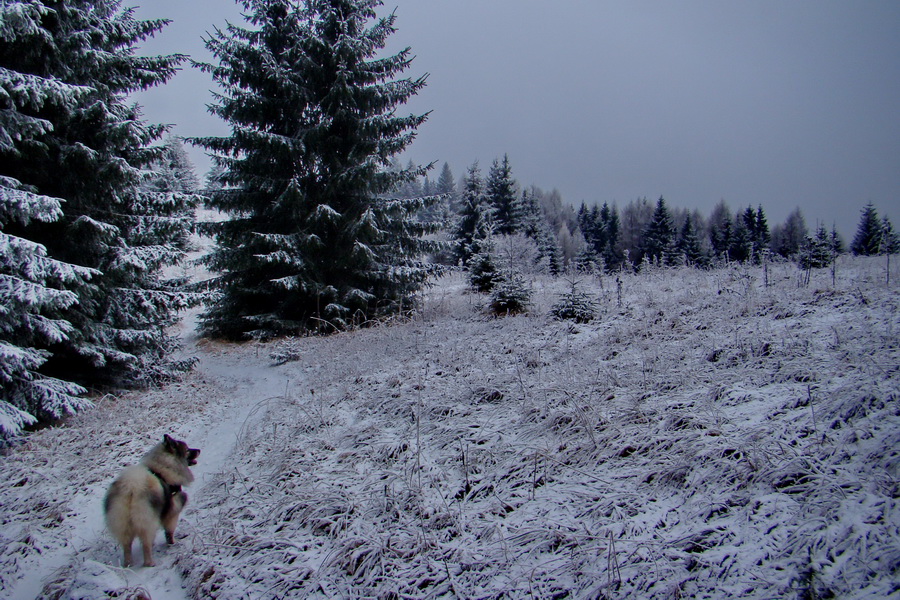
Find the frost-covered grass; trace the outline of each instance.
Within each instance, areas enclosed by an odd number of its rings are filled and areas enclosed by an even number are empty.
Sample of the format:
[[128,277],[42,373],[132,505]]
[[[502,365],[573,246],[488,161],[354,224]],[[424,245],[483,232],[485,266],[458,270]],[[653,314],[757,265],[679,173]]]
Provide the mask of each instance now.
[[844,260],[836,289],[823,271],[810,287],[798,287],[799,275],[791,265],[773,269],[766,289],[758,269],[664,271],[622,279],[621,306],[614,279],[588,282],[601,300],[602,316],[587,326],[546,318],[561,283],[537,281],[534,314],[493,320],[482,315],[482,298],[465,293],[461,280],[442,281],[432,293],[420,320],[326,338],[284,342],[275,350],[295,355],[296,382],[243,443],[247,451],[200,500],[219,520],[198,525],[205,533],[181,563],[197,597],[482,598],[678,598],[886,597],[899,592],[898,455],[900,448],[898,297],[879,278],[880,262]]
[[[176,388],[134,396],[77,418],[67,427],[39,432],[30,443],[2,460],[0,584],[22,576],[15,557],[30,548],[30,559],[58,542],[68,514],[80,512],[78,494],[99,496],[127,454],[139,456],[142,437],[122,435],[130,427],[145,427],[154,437],[188,404],[208,424],[227,403],[257,416],[237,419],[235,453],[211,450],[201,456],[211,470],[192,491],[181,540],[167,555],[189,598],[876,598],[900,596],[900,402],[900,302],[896,287],[885,287],[884,260],[841,258],[835,287],[828,271],[817,272],[806,287],[794,265],[770,266],[766,288],[761,269],[739,267],[708,272],[683,269],[581,281],[578,287],[597,301],[597,318],[586,324],[554,320],[547,314],[571,285],[566,280],[533,279],[531,312],[502,319],[487,316],[487,297],[467,292],[462,275],[447,276],[428,292],[421,314],[412,320],[328,337],[287,340],[267,345],[201,344],[201,371]],[[93,563],[65,569],[47,589],[59,597],[90,597],[78,575],[118,556],[112,541],[99,537],[82,544]],[[106,462],[66,474],[80,452]],[[173,409],[164,399],[186,395],[193,401]],[[103,441],[127,438],[124,451]],[[192,441],[200,434],[196,425],[183,433]],[[75,492],[53,504],[74,481]],[[210,424],[209,439],[223,435]]]

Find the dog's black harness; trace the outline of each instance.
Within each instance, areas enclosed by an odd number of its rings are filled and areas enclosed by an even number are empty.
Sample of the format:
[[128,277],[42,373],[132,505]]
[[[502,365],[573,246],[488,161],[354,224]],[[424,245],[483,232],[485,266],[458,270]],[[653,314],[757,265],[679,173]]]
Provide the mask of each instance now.
[[160,510],[160,515],[163,516],[169,513],[173,507],[173,497],[182,491],[182,486],[168,483],[161,474],[151,469],[148,469],[160,482],[162,486],[164,499],[162,508]]

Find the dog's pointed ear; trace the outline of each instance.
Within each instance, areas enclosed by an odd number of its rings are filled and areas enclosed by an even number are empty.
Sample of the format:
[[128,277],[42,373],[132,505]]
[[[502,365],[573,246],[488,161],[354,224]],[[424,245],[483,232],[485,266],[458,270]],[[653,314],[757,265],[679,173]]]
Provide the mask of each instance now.
[[168,434],[164,434],[163,443],[170,447],[174,445],[174,439],[169,436]]

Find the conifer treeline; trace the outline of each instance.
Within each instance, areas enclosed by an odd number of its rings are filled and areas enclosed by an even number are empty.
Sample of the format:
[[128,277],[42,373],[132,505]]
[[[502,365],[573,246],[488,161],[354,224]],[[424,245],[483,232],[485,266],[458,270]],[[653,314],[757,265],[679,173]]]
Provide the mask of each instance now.
[[[443,185],[436,187],[426,177],[421,183],[411,182],[400,191],[405,194],[438,193],[451,198],[446,213],[456,219],[451,227],[456,259],[464,266],[483,250],[484,240],[493,235],[520,233],[534,239],[539,250],[538,259],[545,261],[551,273],[558,273],[565,267],[602,268],[609,273],[624,268],[639,269],[642,262],[670,266],[688,265],[704,268],[731,262],[750,262],[758,265],[765,258],[797,261],[803,268],[828,266],[835,256],[848,249],[834,226],[829,229],[820,223],[811,234],[799,207],[791,212],[783,223],[770,228],[763,206],[749,206],[735,214],[722,199],[707,217],[700,212],[670,207],[662,196],[654,204],[643,198],[629,202],[621,209],[607,202],[590,206],[583,202],[576,213],[563,202],[557,190],[548,195],[535,186],[522,190],[512,177],[509,156],[493,161],[487,177],[482,177],[477,161],[470,166],[459,187]],[[855,255],[897,253],[897,236],[887,216],[880,218],[871,202],[863,209],[859,229],[849,249]],[[450,166],[444,163],[441,181],[452,181]]]

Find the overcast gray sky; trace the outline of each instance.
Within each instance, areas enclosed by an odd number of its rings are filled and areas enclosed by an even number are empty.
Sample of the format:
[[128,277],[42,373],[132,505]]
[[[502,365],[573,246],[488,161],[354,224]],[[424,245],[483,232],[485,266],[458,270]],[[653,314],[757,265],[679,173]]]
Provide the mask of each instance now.
[[[396,0],[386,2],[385,9],[396,8],[398,32],[391,37],[389,50],[410,46],[417,57],[407,75],[429,73],[428,86],[410,103],[408,112],[433,112],[403,160],[439,163],[448,162],[458,178],[476,158],[485,173],[493,159],[508,153],[514,175],[521,184],[559,190],[568,203],[616,202],[621,207],[632,199],[665,197],[670,206],[698,208],[706,214],[723,198],[734,211],[762,204],[772,226],[799,205],[811,229],[819,221],[836,224],[848,239],[856,229],[861,208],[870,200],[900,227],[900,5],[897,0],[621,0]],[[138,18],[167,17],[174,22],[143,49],[145,53],[183,52],[207,61],[201,37],[214,26],[241,21],[239,7],[231,0],[125,0],[138,6]],[[212,81],[197,70],[184,70],[167,85],[138,96],[149,121],[174,124],[177,135],[227,135],[226,125],[205,113]],[[194,155],[201,172],[209,166],[200,153]]]

